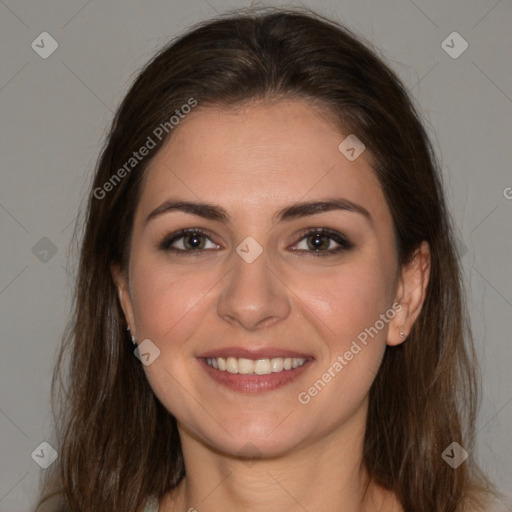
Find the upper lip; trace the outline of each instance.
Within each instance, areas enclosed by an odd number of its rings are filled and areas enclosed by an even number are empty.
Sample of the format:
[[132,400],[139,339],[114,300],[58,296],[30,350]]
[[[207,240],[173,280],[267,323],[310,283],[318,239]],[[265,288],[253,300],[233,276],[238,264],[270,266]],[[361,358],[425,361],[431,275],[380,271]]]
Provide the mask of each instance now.
[[255,360],[260,359],[269,359],[277,357],[288,358],[312,358],[311,355],[291,350],[272,347],[264,348],[260,348],[246,349],[238,347],[228,347],[209,350],[197,355],[198,358],[216,358],[220,357],[225,358],[230,357],[251,359]]

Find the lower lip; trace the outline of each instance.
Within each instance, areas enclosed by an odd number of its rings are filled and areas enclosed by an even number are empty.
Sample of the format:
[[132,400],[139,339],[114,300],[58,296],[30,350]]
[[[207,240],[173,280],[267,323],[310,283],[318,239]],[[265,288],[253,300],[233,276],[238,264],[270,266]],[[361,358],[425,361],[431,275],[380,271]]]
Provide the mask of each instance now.
[[208,374],[217,382],[233,390],[242,392],[255,393],[275,390],[288,384],[300,377],[313,361],[312,359],[308,359],[302,366],[297,368],[263,375],[255,375],[233,374],[227,371],[218,370],[207,364],[205,359],[199,358],[199,362]]

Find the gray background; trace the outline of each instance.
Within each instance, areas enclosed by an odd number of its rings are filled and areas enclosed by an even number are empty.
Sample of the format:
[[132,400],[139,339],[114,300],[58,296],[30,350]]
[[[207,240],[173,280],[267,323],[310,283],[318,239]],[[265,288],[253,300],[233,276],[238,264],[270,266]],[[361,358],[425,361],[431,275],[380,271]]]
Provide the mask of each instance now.
[[[1,147],[0,231],[1,249],[0,284],[1,331],[0,414],[0,511],[28,511],[34,503],[41,470],[30,455],[42,441],[52,442],[52,419],[48,401],[54,357],[70,308],[71,279],[77,261],[68,253],[75,217],[88,188],[93,168],[113,113],[139,69],[166,41],[196,22],[250,2],[218,0],[161,1],[108,0],[38,1],[0,0],[1,75],[0,79]],[[483,402],[478,422],[478,458],[498,485],[512,495],[512,346],[511,221],[512,210],[511,135],[512,92],[511,51],[512,2],[508,1],[334,0],[302,3],[342,22],[378,46],[419,103],[441,161],[448,198],[457,227],[475,339],[483,376]],[[52,55],[43,60],[30,46],[43,31],[49,32],[59,45]],[[440,45],[455,30],[468,42],[468,49],[454,60]]]

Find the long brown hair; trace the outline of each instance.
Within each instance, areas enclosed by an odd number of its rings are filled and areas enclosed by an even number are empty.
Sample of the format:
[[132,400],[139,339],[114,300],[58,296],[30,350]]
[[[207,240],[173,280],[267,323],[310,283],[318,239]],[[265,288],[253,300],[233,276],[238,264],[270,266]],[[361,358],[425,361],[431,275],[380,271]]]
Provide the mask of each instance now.
[[[492,487],[473,460],[474,427],[479,397],[477,366],[467,317],[449,213],[444,198],[438,164],[418,113],[402,83],[370,46],[344,27],[309,10],[264,8],[239,11],[200,24],[162,49],[143,69],[117,110],[97,167],[87,208],[72,318],[64,337],[54,380],[54,389],[62,389],[58,418],[59,458],[45,488],[46,497],[58,493],[63,499],[63,511],[139,511],[150,497],[159,498],[178,485],[185,473],[176,421],[154,396],[125,332],[126,325],[110,270],[113,263],[127,268],[131,229],[146,167],[172,132],[170,117],[185,104],[232,106],[255,100],[303,99],[323,108],[345,133],[355,133],[369,151],[393,218],[399,264],[405,264],[422,241],[428,241],[431,251],[431,275],[423,308],[405,343],[387,348],[382,364],[371,389],[363,459],[372,480],[394,492],[407,512],[458,512],[468,505],[470,496]],[[454,440],[464,447],[471,457],[455,470],[440,455]],[[127,168],[126,164],[151,135],[155,146],[146,158]],[[154,134],[158,126],[168,127],[161,139]]]

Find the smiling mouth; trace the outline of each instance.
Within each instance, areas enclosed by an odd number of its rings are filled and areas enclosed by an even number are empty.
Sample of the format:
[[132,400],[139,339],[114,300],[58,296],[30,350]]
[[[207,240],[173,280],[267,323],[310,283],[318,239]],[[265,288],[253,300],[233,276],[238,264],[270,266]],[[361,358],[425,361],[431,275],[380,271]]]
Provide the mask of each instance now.
[[254,360],[245,358],[227,357],[208,357],[204,359],[208,366],[217,370],[233,374],[250,375],[268,375],[272,373],[279,373],[284,372],[301,367],[308,361],[308,358],[277,357],[271,358],[262,358]]

